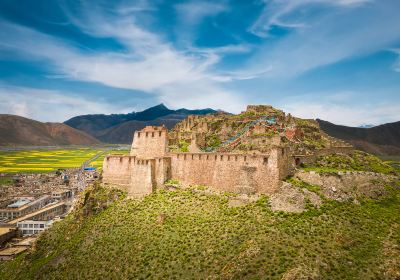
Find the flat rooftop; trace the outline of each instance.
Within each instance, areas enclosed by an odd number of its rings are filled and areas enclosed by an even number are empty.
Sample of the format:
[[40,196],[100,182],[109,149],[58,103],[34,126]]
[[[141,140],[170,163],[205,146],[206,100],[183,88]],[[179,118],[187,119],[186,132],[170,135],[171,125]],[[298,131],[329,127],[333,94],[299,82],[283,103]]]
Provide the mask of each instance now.
[[32,200],[24,198],[23,198],[21,199],[20,199],[13,203],[7,206],[7,208],[18,208],[23,206],[31,202],[32,202]]
[[29,220],[33,218],[35,216],[42,213],[66,204],[64,202],[60,202],[58,203],[49,205],[46,207],[42,208],[39,210],[26,215],[10,221],[9,220],[8,224],[17,224],[17,223],[25,220]]

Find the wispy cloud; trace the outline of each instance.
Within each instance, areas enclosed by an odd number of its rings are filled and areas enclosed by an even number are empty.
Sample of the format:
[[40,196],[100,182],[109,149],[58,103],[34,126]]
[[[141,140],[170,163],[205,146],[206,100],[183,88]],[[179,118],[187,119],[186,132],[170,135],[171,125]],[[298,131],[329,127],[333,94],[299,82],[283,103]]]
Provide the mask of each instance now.
[[223,2],[203,1],[196,0],[194,1],[186,2],[175,5],[175,8],[178,14],[178,18],[183,21],[185,25],[189,25],[191,26],[199,24],[201,21],[207,17],[214,16],[229,9],[228,5],[222,1]]
[[366,106],[342,105],[335,105],[316,103],[318,102],[310,103],[305,103],[297,102],[293,104],[284,104],[283,109],[295,116],[313,119],[317,118],[330,121],[336,124],[351,126],[359,126],[366,123],[377,125],[387,122],[394,122],[400,120],[400,105],[396,104],[381,102],[383,103]]
[[400,72],[400,49],[392,49],[391,51],[395,53],[398,56],[396,60],[393,64],[393,70],[397,72]]
[[[59,82],[60,90],[39,94],[37,89],[19,89],[15,99],[9,98],[10,90],[0,92],[1,110],[32,116],[39,115],[41,120],[50,118],[48,111],[60,116],[58,120],[79,112],[120,112],[126,108],[119,105],[102,105],[112,100],[112,95],[121,96],[125,94],[130,101],[126,106],[135,106],[139,94],[146,105],[161,101],[174,108],[183,107],[193,108],[212,107],[234,112],[241,111],[248,102],[269,103],[288,96],[300,96],[299,100],[289,100],[276,105],[306,108],[301,114],[306,114],[313,110],[316,118],[318,114],[332,121],[346,121],[334,115],[327,104],[334,103],[333,108],[346,111],[355,100],[347,95],[371,75],[386,75],[390,93],[380,93],[392,101],[400,84],[395,81],[397,73],[381,69],[388,66],[384,58],[375,69],[359,69],[366,60],[369,67],[376,62],[376,54],[389,49],[399,56],[400,29],[399,0],[295,0],[219,1],[193,0],[176,2],[149,0],[122,0],[112,1],[100,0],[96,1],[55,1],[55,6],[60,5],[63,12],[62,23],[53,23],[55,18],[43,16],[39,23],[29,25],[23,20],[0,19],[0,58],[16,67],[10,71],[19,72],[31,79],[23,84],[36,84],[30,80],[37,78],[42,79],[36,88],[41,88],[49,80],[53,87]],[[334,64],[348,59],[344,67],[357,68],[355,85],[348,84],[332,85],[332,81],[337,81],[340,74],[324,66]],[[62,87],[74,87],[78,84],[95,90],[104,89],[96,101],[74,94]],[[315,88],[323,90],[333,86],[337,92],[324,101],[314,97],[325,94],[315,91],[313,100],[304,101],[304,93]],[[359,105],[353,122],[349,112],[347,124],[357,122],[364,113],[376,89],[372,89]],[[40,110],[40,105],[47,109],[46,96],[59,100],[57,107],[69,111],[58,114],[51,110]],[[17,84],[16,79],[7,73],[4,77],[4,83]],[[89,111],[82,106],[72,103],[75,98],[94,109]],[[400,58],[392,63],[392,70],[400,72]],[[318,78],[318,74],[322,74],[322,81],[310,82],[310,76]],[[383,110],[382,117],[380,122],[390,120]],[[67,104],[74,109],[69,110],[61,102]],[[315,70],[307,75],[301,75],[310,70]],[[36,74],[30,67],[40,70]],[[40,101],[30,98],[36,95]],[[385,87],[382,82],[377,89]],[[28,16],[21,11],[22,17]]]
[[93,114],[98,113],[113,113],[117,111],[131,111],[132,107],[126,108],[122,107],[124,106],[103,103],[101,99],[96,100],[83,97],[69,92],[54,90],[50,90],[35,88],[28,88],[11,86],[0,84],[0,113],[13,114],[35,119],[42,121],[56,122],[57,121],[61,122],[84,112]]
[[220,107],[229,111],[238,107],[234,94],[221,88],[218,82],[209,78],[214,75],[208,68],[217,63],[220,56],[227,52],[236,51],[234,47],[228,47],[218,50],[207,50],[193,49],[184,52],[174,49],[172,45],[164,41],[157,35],[144,29],[135,23],[135,17],[118,14],[117,16],[109,15],[102,12],[93,7],[90,13],[85,9],[81,16],[71,15],[69,20],[86,33],[96,37],[106,37],[115,39],[126,47],[126,52],[85,52],[55,38],[32,29],[0,21],[1,30],[0,37],[7,37],[7,44],[0,47],[15,51],[26,59],[44,59],[57,68],[58,75],[65,75],[70,79],[101,83],[105,85],[120,88],[139,90],[153,94],[158,93],[159,99],[166,100],[172,98],[180,100],[185,99],[187,107],[195,107],[199,104],[189,102],[199,96],[209,95],[205,102],[208,107],[214,106],[212,93],[224,93],[225,101]]
[[[293,76],[318,67],[338,62],[345,59],[364,56],[381,50],[388,46],[392,45],[400,40],[400,29],[396,28],[400,25],[400,17],[397,16],[397,12],[400,8],[400,1],[379,1],[375,2],[365,1],[367,5],[359,6],[362,1],[332,1],[333,3],[345,6],[322,13],[313,13],[303,18],[300,23],[307,27],[293,32],[271,44],[266,44],[262,50],[256,54],[253,60],[248,64],[248,68],[258,69],[258,71],[271,68],[267,75],[276,76]],[[257,26],[261,26],[261,18],[266,16],[265,25],[267,29],[284,15],[286,20],[293,23],[292,18],[296,19],[300,13],[295,11],[306,5],[312,5],[331,2],[331,1],[289,1],[289,5],[283,5],[284,1],[272,1],[277,7],[264,13],[253,27],[255,31]]]
[[[352,8],[374,1],[372,0],[299,0],[289,0],[285,1],[279,0],[264,0],[265,6],[259,17],[249,29],[249,31],[258,36],[262,37],[266,37],[268,36],[272,26],[275,25],[287,28],[303,28],[309,26],[306,19],[312,17],[315,12],[315,7],[322,6]],[[308,11],[312,11],[314,13],[307,14]],[[301,10],[300,14],[295,12]]]

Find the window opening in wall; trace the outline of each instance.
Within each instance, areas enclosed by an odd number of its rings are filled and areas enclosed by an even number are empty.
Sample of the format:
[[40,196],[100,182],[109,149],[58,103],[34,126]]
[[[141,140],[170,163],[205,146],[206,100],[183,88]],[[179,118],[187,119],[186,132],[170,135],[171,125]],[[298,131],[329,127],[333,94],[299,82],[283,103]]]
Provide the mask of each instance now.
[[263,159],[263,163],[266,164],[268,163],[268,157],[264,157]]

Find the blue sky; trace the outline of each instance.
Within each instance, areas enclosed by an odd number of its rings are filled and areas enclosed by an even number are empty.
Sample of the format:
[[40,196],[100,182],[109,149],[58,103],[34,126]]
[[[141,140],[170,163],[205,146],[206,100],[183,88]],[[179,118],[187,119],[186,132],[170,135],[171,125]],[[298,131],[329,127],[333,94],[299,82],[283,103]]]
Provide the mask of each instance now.
[[140,0],[132,1],[2,0],[0,4],[0,112],[21,115],[43,121],[63,121],[75,115],[93,113],[124,113],[144,109],[162,102],[172,108],[213,108],[236,112],[244,111],[246,104],[269,104],[301,117],[320,118],[344,125],[378,124],[400,120],[400,0],[236,0],[204,1]]

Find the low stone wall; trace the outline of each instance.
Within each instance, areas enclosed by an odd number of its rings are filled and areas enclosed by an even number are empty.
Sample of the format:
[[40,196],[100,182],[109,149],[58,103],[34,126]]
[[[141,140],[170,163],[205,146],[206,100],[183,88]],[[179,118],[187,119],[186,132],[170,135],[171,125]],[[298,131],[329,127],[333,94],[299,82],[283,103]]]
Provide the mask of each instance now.
[[315,150],[314,154],[310,155],[294,155],[293,157],[295,160],[296,165],[303,163],[307,164],[315,162],[318,158],[318,157],[325,156],[333,154],[346,154],[344,155],[351,154],[354,150],[354,148],[350,146],[344,146],[342,147],[334,147],[323,149]]

